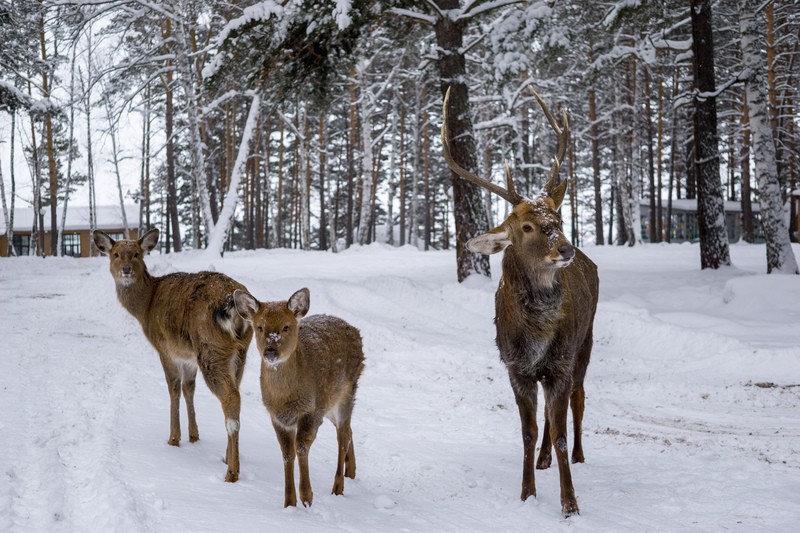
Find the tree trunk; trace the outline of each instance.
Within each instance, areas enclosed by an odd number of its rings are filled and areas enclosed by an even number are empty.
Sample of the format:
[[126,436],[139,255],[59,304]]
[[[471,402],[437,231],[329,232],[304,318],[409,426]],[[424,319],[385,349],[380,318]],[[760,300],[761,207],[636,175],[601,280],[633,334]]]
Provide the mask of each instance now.
[[66,179],[64,189],[64,201],[62,211],[61,221],[59,225],[57,244],[56,248],[61,254],[63,238],[63,233],[65,225],[71,186],[73,155],[73,147],[74,125],[75,115],[74,111],[75,103],[75,66],[77,43],[73,43],[70,70],[69,105],[69,127],[68,131],[67,166]]
[[718,144],[712,23],[711,0],[691,0],[692,46],[694,59],[693,66],[694,78],[697,92],[694,97],[694,165],[697,183],[698,208],[697,215],[700,238],[701,268],[717,269],[721,266],[731,264],[725,218],[720,170],[720,157]]
[[753,141],[753,153],[759,192],[761,222],[766,243],[767,261],[767,272],[798,274],[798,266],[790,243],[788,230],[784,218],[784,212],[778,175],[775,146],[768,115],[767,96],[764,91],[764,73],[758,52],[759,48],[760,27],[755,17],[760,2],[752,0],[740,0],[739,8],[741,47],[744,71],[747,76],[745,83],[746,95]]
[[[15,216],[15,202],[16,188],[15,169],[12,163],[9,168],[10,176],[10,210],[8,218],[6,222],[6,236],[8,240],[9,252],[9,256],[16,256],[16,250],[13,245],[13,241]],[[16,111],[11,111],[10,146],[10,161],[13,162],[15,155],[15,139],[16,117]]]
[[349,124],[347,150],[347,167],[348,171],[347,182],[347,200],[345,236],[345,242],[347,249],[354,243],[354,229],[353,224],[354,218],[355,182],[356,178],[355,161],[356,125],[356,89],[355,85],[351,83],[349,87]]
[[658,218],[654,161],[654,150],[653,146],[654,138],[651,99],[650,77],[648,69],[645,65],[643,68],[643,76],[645,104],[645,117],[646,123],[648,171],[649,197],[649,239],[652,244],[660,241],[657,225]]
[[260,107],[260,98],[257,93],[253,97],[238,150],[236,159],[232,169],[231,177],[219,219],[210,236],[207,251],[210,256],[221,256],[229,231],[238,197],[238,187],[249,153],[250,142],[257,124]]
[[[165,122],[167,177],[167,215],[170,221],[171,241],[175,252],[180,252],[182,248],[177,203],[176,164],[174,150],[174,116],[173,93],[173,61],[168,58],[166,67],[165,80]],[[171,22],[169,18],[164,20],[164,40],[170,40],[172,36]],[[167,253],[170,253],[170,235],[167,231]]]
[[[52,118],[52,113],[49,108],[44,115],[46,152],[48,165],[50,221],[50,255],[58,256],[57,237],[58,228],[57,221],[57,206],[58,180]],[[47,63],[46,41],[44,25],[45,8],[42,7],[39,22],[39,35],[41,59],[43,65],[42,74],[42,98],[47,101],[50,97],[50,90]],[[43,239],[44,233],[44,227],[42,224],[40,231]],[[43,247],[40,252],[44,255],[45,251]],[[39,0],[39,4],[43,4],[43,0]]]
[[[399,186],[399,245],[403,247],[406,243],[406,229],[407,225],[406,214],[406,201],[407,191],[405,167],[406,164],[405,159],[406,152],[405,135],[405,127],[407,107],[404,101],[401,108],[400,125],[400,132],[399,149],[400,153]],[[403,94],[405,97],[405,85],[403,88]]]
[[[458,12],[461,2],[457,0],[435,0],[442,13],[435,23],[436,40],[440,51],[437,62],[440,78],[442,97],[450,87],[452,109],[448,112],[450,119],[449,129],[452,140],[451,151],[454,161],[462,167],[473,172],[476,170],[476,152],[470,111],[465,54],[463,47],[464,22],[452,20],[448,15]],[[451,171],[453,190],[456,239],[457,279],[460,283],[473,273],[491,277],[489,256],[472,253],[466,248],[466,242],[473,237],[487,232],[489,228],[480,190],[475,186]]]
[[745,241],[751,243],[755,242],[754,221],[752,209],[752,200],[750,166],[750,145],[751,139],[749,113],[746,94],[745,93],[741,107],[742,136],[742,140],[740,156],[741,178],[741,194],[743,237]]
[[[594,203],[595,241],[596,245],[604,245],[602,204],[600,162],[599,135],[597,122],[596,99],[596,94],[592,85],[588,92],[589,102],[589,106],[588,110],[589,114],[593,177],[594,195]],[[594,61],[593,54],[590,42],[589,57],[590,64]]]
[[327,165],[326,151],[325,120],[325,114],[321,112],[318,120],[319,140],[318,144],[319,174],[319,191],[320,213],[319,217],[318,248],[321,250],[327,250],[328,246],[327,237],[328,233],[327,228],[327,223],[325,183],[327,174],[326,164]]

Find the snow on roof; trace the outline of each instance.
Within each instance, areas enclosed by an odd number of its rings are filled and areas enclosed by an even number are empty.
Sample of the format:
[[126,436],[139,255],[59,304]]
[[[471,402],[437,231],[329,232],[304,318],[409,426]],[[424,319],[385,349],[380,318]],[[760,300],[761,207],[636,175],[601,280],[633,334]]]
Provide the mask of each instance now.
[[[673,211],[684,212],[697,212],[697,199],[672,199],[672,207]],[[726,213],[741,213],[742,211],[741,201],[724,201],[724,209]],[[650,200],[647,198],[641,198],[639,204],[643,207],[649,207]],[[753,212],[760,212],[760,207],[757,201],[753,201],[751,207]],[[668,205],[668,200],[663,198],[661,204],[663,209],[666,209]]]
[[[121,210],[119,205],[96,206],[96,228],[101,229],[121,229],[123,225]],[[64,229],[70,231],[90,229],[89,206],[76,206],[70,205],[67,210],[67,215]],[[14,211],[14,225],[15,231],[30,231],[33,224],[34,209],[29,207],[23,208],[16,207]],[[138,227],[139,207],[133,204],[125,205],[125,211],[129,228]],[[45,229],[49,231],[50,217],[50,208],[45,207]],[[0,236],[7,232],[4,217],[0,217]],[[57,220],[59,225],[61,224],[62,206],[58,206],[57,211]]]

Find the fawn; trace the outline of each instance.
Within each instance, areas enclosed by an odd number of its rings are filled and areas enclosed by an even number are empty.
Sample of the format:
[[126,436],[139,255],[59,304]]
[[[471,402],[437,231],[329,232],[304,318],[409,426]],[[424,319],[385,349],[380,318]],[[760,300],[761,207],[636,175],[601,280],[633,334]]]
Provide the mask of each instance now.
[[247,290],[243,285],[222,274],[213,272],[174,273],[154,278],[148,271],[143,259],[146,253],[153,249],[158,242],[159,232],[155,228],[137,240],[114,240],[100,231],[95,231],[93,237],[98,249],[109,256],[111,273],[115,281],[118,300],[139,322],[147,339],[158,352],[164,372],[170,397],[170,424],[169,445],[178,446],[181,438],[179,406],[182,389],[188,417],[189,441],[194,442],[199,439],[194,406],[195,379],[198,367],[211,392],[221,401],[228,438],[226,457],[227,469],[225,481],[236,482],[239,474],[239,459],[238,442],[240,411],[239,387],[245,365],[246,353],[252,337],[252,328],[235,310],[233,295],[235,290]]
[[445,160],[455,173],[507,200],[514,206],[512,212],[501,225],[466,242],[472,252],[491,254],[503,251],[502,274],[495,300],[496,343],[507,369],[521,419],[524,454],[521,497],[523,501],[536,494],[533,463],[538,430],[536,419],[538,382],[542,383],[545,400],[545,422],[540,453],[536,467],[541,469],[550,467],[553,444],[559,470],[562,511],[565,516],[580,513],[573,487],[567,450],[567,410],[571,405],[574,431],[573,462],[584,462],[581,436],[585,397],[583,383],[592,348],[593,324],[598,298],[599,284],[596,265],[584,254],[570,243],[563,233],[559,208],[564,198],[567,182],[558,180],[559,169],[569,142],[569,124],[565,112],[561,128],[538,93],[530,89],[558,138],[557,153],[544,191],[535,200],[528,199],[515,192],[511,172],[506,164],[507,185],[505,189],[464,169],[455,162],[450,153],[447,121],[448,89],[444,101],[442,136]]
[[355,479],[356,463],[350,423],[358,380],[365,364],[359,330],[341,319],[326,315],[316,315],[301,320],[309,311],[310,293],[304,288],[294,293],[288,301],[260,302],[245,290],[234,291],[235,309],[252,325],[261,362],[261,381],[262,399],[270,415],[283,456],[285,481],[284,507],[297,505],[294,477],[294,461],[297,456],[300,472],[300,499],[304,506],[312,505],[313,495],[309,476],[308,455],[324,417],[328,418],[336,427],[338,446],[337,466],[332,494],[343,495],[344,476]]

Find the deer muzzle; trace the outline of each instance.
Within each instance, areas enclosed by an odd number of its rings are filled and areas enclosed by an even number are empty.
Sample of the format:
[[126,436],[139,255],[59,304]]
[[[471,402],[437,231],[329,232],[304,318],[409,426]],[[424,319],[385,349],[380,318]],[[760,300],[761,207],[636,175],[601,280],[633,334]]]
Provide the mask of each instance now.
[[274,363],[278,356],[278,353],[276,349],[272,347],[265,349],[263,355],[265,360],[269,363]]

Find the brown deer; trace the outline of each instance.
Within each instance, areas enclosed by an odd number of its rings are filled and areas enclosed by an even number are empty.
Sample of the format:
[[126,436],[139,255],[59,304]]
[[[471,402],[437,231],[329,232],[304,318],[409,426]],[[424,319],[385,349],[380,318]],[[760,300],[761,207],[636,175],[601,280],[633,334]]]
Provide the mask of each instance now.
[[343,495],[344,476],[355,479],[356,464],[351,427],[351,419],[358,379],[363,369],[362,341],[358,329],[338,318],[326,315],[316,315],[301,320],[309,311],[310,293],[304,288],[294,293],[288,301],[261,303],[243,289],[234,292],[235,307],[243,318],[253,324],[258,351],[261,356],[261,379],[262,399],[270,415],[283,456],[285,480],[284,507],[297,505],[294,477],[295,455],[299,463],[300,477],[300,499],[304,506],[312,505],[313,493],[309,477],[308,454],[324,417],[328,418],[336,427],[338,446],[337,466],[332,494]]
[[444,102],[442,137],[445,159],[454,172],[471,182],[489,190],[513,204],[512,212],[501,225],[468,241],[467,246],[473,252],[487,254],[503,252],[502,275],[496,295],[496,341],[501,358],[506,365],[521,419],[524,454],[521,499],[535,496],[534,458],[538,429],[536,419],[538,382],[542,383],[545,400],[545,424],[537,469],[549,468],[551,461],[551,448],[554,443],[560,478],[562,512],[566,516],[579,513],[570,472],[567,444],[567,408],[572,405],[574,440],[572,462],[584,462],[581,431],[585,397],[583,383],[592,347],[592,330],[598,295],[597,266],[569,242],[563,233],[559,208],[565,196],[566,181],[559,183],[558,174],[569,139],[569,125],[565,111],[561,128],[542,99],[531,89],[558,138],[558,149],[544,190],[535,200],[528,199],[515,192],[510,170],[506,164],[507,189],[503,188],[471,173],[458,165],[451,156],[447,123],[448,89]]
[[227,469],[225,481],[236,482],[239,474],[239,460],[238,441],[240,413],[240,385],[245,364],[246,353],[252,337],[252,328],[235,312],[233,297],[234,290],[246,290],[243,285],[222,274],[213,272],[174,273],[154,278],[147,270],[143,257],[158,243],[159,233],[155,228],[137,240],[114,240],[100,231],[94,232],[93,237],[98,249],[110,257],[110,271],[115,281],[118,300],[139,322],[146,337],[159,354],[170,397],[170,424],[169,445],[179,446],[181,436],[179,406],[182,389],[188,417],[189,441],[194,442],[199,439],[194,406],[195,379],[198,367],[211,392],[221,401],[228,438],[226,456]]

